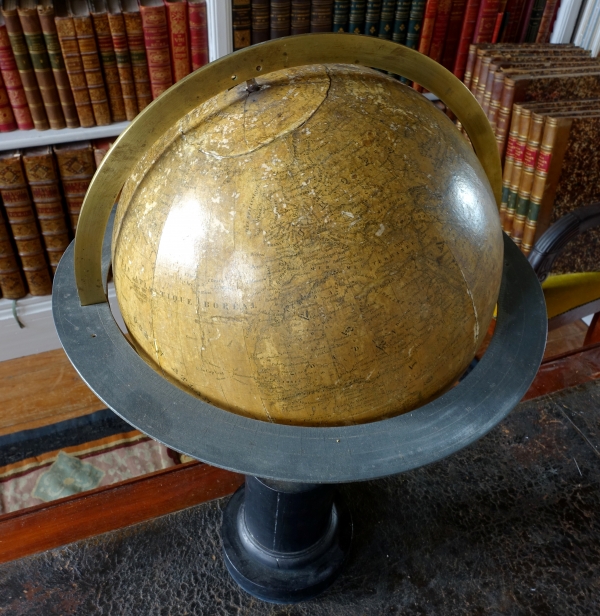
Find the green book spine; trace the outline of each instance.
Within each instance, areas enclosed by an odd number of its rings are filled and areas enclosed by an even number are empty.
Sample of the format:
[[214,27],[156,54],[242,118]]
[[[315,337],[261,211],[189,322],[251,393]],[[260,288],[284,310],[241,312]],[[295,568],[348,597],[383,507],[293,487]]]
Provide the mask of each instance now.
[[426,0],[414,0],[411,6],[408,27],[406,42],[406,46],[413,49],[418,48],[425,8]]
[[381,11],[381,0],[368,0],[366,5],[365,28],[365,34],[372,36],[378,36]]
[[530,43],[535,43],[546,4],[546,0],[536,0],[531,13],[526,35],[525,42]]
[[383,0],[381,9],[381,13],[379,29],[379,37],[382,38],[391,40],[392,38],[397,0]]
[[349,20],[350,0],[335,0],[334,4],[333,25],[333,31],[338,33],[349,32]]
[[366,0],[351,0],[350,4],[348,32],[358,34],[364,34]]
[[398,0],[395,14],[392,41],[402,44],[405,44],[407,35],[412,0]]

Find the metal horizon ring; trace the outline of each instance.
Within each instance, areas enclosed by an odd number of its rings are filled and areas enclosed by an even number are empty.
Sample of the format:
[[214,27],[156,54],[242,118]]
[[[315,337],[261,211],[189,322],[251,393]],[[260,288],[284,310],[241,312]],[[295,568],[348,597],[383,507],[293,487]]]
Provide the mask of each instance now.
[[[411,412],[385,420],[345,427],[302,427],[270,423],[237,415],[211,405],[187,393],[165,379],[144,362],[126,340],[115,321],[107,302],[83,307],[79,301],[74,273],[74,243],[70,245],[57,270],[53,290],[53,312],[58,335],[70,360],[82,378],[100,399],[130,424],[171,448],[218,467],[264,478],[307,483],[338,483],[370,479],[407,471],[439,460],[474,442],[495,427],[519,402],[536,374],[544,352],[547,326],[546,308],[539,281],[519,248],[504,234],[504,268],[499,298],[496,330],[487,351],[475,369],[459,384],[439,398]],[[110,237],[107,233],[102,269],[106,274],[110,258]]]
[[499,207],[501,196],[502,172],[495,136],[484,112],[468,88],[455,76],[432,59],[402,45],[374,37],[334,33],[322,33],[293,36],[269,41],[240,50],[205,66],[184,78],[160,96],[141,112],[117,140],[100,165],[90,185],[81,210],[75,241],[75,272],[79,297],[82,305],[106,303],[100,264],[103,235],[113,205],[124,183],[145,150],[164,134],[167,129],[193,109],[221,92],[246,81],[278,70],[312,64],[356,64],[396,73],[418,83],[437,96],[455,113],[465,129],[489,181]]

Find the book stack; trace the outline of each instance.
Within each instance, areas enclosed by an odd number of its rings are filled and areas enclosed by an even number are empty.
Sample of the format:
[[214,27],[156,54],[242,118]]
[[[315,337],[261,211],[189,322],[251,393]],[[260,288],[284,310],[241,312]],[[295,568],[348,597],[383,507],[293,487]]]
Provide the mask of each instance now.
[[[590,52],[572,45],[482,44],[470,46],[468,70],[464,80],[485,111],[496,136],[499,151],[503,158],[503,188],[500,214],[504,230],[527,255],[535,242],[551,223],[568,212],[600,199],[600,60],[591,57]],[[585,247],[572,247],[572,252],[579,255],[576,269],[594,271],[600,270],[600,238],[592,233]]]
[[35,129],[39,130],[99,126],[132,119],[154,99],[174,83],[208,62],[208,44],[206,0],[138,0],[81,0],[4,0],[0,17],[0,132]]
[[[437,61],[461,79],[465,76],[470,44],[493,43],[548,43],[554,34],[555,24],[562,29],[567,16],[572,22],[568,43],[581,7],[582,0],[232,0],[234,49],[288,35],[312,32],[332,32],[361,34],[389,39],[413,48]],[[600,0],[587,0],[577,32],[586,28],[579,46],[592,50],[592,56],[597,55],[600,44]],[[561,2],[565,9],[556,17]],[[592,5],[598,9],[587,8]]]
[[47,295],[51,293],[52,276],[63,254],[74,235],[82,202],[95,170],[112,144],[112,140],[104,139],[98,141],[40,147],[0,153],[0,291],[3,298],[15,300],[26,295],[28,291],[33,295]]

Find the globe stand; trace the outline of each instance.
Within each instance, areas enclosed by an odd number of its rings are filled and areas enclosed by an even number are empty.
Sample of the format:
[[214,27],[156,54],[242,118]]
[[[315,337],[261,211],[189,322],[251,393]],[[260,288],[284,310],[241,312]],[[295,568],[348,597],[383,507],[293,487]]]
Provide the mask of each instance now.
[[352,524],[349,512],[331,484],[303,484],[262,479],[247,475],[245,483],[231,498],[225,510],[222,528],[223,549],[227,568],[234,580],[247,592],[261,600],[278,603],[294,603],[312,598],[324,590],[337,578],[348,556],[352,535]]

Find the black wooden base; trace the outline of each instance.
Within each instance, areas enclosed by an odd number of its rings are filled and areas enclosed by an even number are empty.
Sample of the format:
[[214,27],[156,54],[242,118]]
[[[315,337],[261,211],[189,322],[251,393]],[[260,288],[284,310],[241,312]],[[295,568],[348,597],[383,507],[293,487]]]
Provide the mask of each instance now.
[[326,485],[296,484],[263,480],[255,477],[246,477],[246,484],[233,495],[224,512],[222,534],[225,562],[231,576],[245,591],[262,600],[274,603],[295,603],[313,598],[332,584],[339,574],[347,558],[352,538],[352,523],[350,515],[342,500],[335,493],[333,487]]

